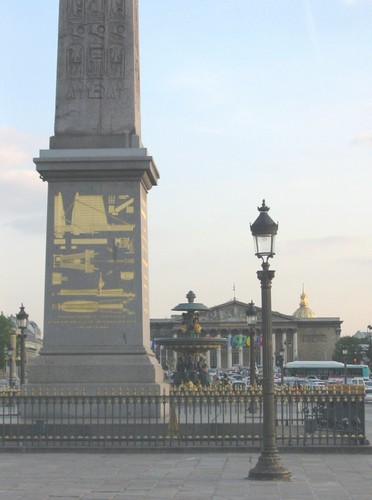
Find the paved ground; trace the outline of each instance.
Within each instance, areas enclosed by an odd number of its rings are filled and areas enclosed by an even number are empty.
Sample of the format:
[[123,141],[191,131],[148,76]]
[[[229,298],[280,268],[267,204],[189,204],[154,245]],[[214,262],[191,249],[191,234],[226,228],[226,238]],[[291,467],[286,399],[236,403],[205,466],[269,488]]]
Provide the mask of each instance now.
[[[123,453],[79,452],[10,452],[0,448],[0,500],[26,499],[31,500],[57,499],[112,500],[150,499],[205,500],[236,500],[240,499],[297,500],[317,499],[322,500],[370,500],[372,496],[372,447],[360,447],[352,453],[327,453],[327,448],[319,452],[281,453],[282,463],[292,474],[292,480],[288,482],[251,481],[246,479],[250,468],[256,465],[259,452],[219,452],[208,451],[192,453],[173,452],[141,453],[128,451]],[[372,405],[366,405],[366,435],[372,443]]]
[[254,466],[259,455],[255,453],[206,452],[202,453],[107,453],[17,453],[1,452],[0,457],[0,500],[26,499],[31,500],[58,499],[111,500],[152,499],[205,500],[270,499],[301,500],[305,499],[370,500],[372,496],[372,454],[282,453],[282,464],[291,471],[293,477],[290,482],[253,481],[245,479],[250,468]]

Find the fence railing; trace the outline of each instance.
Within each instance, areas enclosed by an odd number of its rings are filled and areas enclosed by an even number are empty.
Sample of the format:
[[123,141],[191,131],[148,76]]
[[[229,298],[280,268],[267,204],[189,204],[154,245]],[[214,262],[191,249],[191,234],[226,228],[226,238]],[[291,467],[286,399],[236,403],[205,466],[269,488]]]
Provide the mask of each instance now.
[[[172,391],[168,394],[107,393],[94,395],[71,393],[50,394],[0,393],[0,447],[120,447],[125,448],[140,447],[144,448],[197,447],[260,447],[262,443],[263,421],[262,393],[260,389],[247,389],[243,391],[217,389]],[[365,418],[364,393],[348,386],[340,386],[327,391],[288,389],[275,394],[276,437],[278,447],[335,446],[365,445],[369,443],[365,434]]]

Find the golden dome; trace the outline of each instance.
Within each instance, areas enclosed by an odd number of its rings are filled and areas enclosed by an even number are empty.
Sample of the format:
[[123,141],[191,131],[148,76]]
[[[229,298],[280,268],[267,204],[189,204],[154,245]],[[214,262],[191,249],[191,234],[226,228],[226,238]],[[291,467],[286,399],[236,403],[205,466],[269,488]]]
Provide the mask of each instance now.
[[298,319],[302,319],[315,318],[316,316],[312,309],[308,307],[308,299],[307,295],[304,290],[304,286],[303,284],[302,293],[299,299],[301,299],[299,305],[301,306],[293,313],[293,317],[297,318]]

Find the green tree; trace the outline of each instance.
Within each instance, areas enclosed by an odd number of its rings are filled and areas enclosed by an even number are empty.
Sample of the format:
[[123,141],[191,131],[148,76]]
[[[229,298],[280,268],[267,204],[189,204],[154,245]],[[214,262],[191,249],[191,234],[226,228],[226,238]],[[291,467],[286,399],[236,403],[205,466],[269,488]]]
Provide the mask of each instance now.
[[14,326],[13,322],[2,313],[0,315],[0,369],[4,369],[6,367],[7,357],[6,350],[10,340],[10,331]]
[[[363,351],[361,345],[361,340],[355,337],[350,336],[346,336],[340,338],[336,343],[334,352],[332,358],[335,362],[336,361],[349,364],[360,364],[363,356]],[[348,350],[346,356],[342,353],[344,349]]]

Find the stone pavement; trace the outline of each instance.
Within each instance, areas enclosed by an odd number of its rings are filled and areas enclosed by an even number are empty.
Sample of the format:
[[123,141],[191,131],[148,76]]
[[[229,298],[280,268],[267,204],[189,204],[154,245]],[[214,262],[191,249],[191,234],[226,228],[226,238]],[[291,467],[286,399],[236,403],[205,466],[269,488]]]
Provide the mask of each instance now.
[[291,482],[250,481],[245,479],[249,469],[256,464],[258,452],[197,452],[111,453],[95,452],[91,453],[67,452],[41,453],[13,453],[4,451],[0,453],[0,500],[26,499],[31,500],[53,499],[116,500],[163,499],[191,500],[286,499],[301,500],[306,499],[369,500],[372,496],[372,454],[321,453],[281,453],[282,462],[293,474]]

